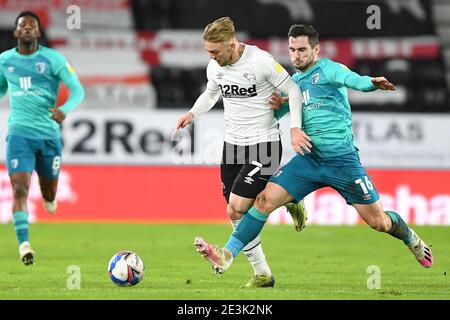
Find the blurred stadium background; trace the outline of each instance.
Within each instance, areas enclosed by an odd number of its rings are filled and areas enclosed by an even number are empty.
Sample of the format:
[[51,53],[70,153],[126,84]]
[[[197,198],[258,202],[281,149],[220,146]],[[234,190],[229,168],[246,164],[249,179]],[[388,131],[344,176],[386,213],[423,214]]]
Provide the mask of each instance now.
[[[82,1],[46,0],[0,0],[0,52],[17,45],[12,33],[15,18],[21,10],[34,10],[40,15],[44,32],[42,43],[61,51],[73,65],[86,89],[86,99],[66,120],[63,126],[63,166],[58,193],[59,213],[53,217],[43,212],[37,183],[32,181],[29,202],[30,220],[46,222],[92,221],[167,222],[205,222],[228,223],[218,167],[220,161],[223,130],[222,102],[188,129],[177,142],[171,141],[170,136],[178,117],[190,108],[205,86],[208,56],[204,50],[201,34],[205,25],[219,17],[228,15],[233,18],[241,41],[256,45],[269,51],[291,72],[286,36],[289,26],[295,23],[312,23],[321,33],[322,56],[341,62],[360,74],[386,77],[398,86],[397,92],[349,93],[354,116],[354,128],[363,163],[367,167],[387,209],[396,210],[408,223],[422,225],[450,225],[450,2],[445,0],[328,1],[324,0],[232,0],[224,1],[190,0],[86,0]],[[361,223],[356,213],[332,189],[323,189],[306,198],[310,224],[351,225]],[[0,168],[0,223],[11,222],[11,190],[6,169],[3,164]],[[0,99],[0,161],[4,163],[8,97]],[[366,26],[368,5],[377,5],[381,11],[381,28],[370,30]],[[65,11],[73,3],[81,8],[81,29],[68,30],[66,23],[71,14]],[[271,223],[292,223],[283,208],[271,218]],[[292,156],[288,135],[284,134],[284,162]],[[62,88],[60,102],[67,98],[67,91]],[[286,134],[288,126],[285,118],[281,124]]]

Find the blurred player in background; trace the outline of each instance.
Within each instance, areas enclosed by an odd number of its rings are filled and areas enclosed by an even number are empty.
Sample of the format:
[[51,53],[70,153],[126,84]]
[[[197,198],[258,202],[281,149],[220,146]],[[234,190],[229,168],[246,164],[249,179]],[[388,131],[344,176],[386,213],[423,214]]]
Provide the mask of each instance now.
[[[254,236],[260,233],[270,213],[277,208],[295,199],[299,200],[317,189],[328,186],[339,192],[349,205],[353,205],[361,217],[369,226],[378,231],[387,233],[403,241],[423,267],[431,267],[433,263],[432,251],[403,220],[395,211],[384,211],[373,183],[360,162],[358,150],[355,144],[352,129],[352,116],[347,94],[347,88],[363,91],[386,90],[395,90],[395,86],[383,77],[361,76],[351,71],[345,66],[327,59],[319,59],[319,34],[311,25],[293,25],[288,32],[290,57],[294,66],[298,71],[292,78],[300,87],[304,96],[303,117],[303,128],[307,135],[311,137],[313,146],[312,152],[304,155],[297,154],[271,178],[264,191],[259,194],[254,205],[240,222],[224,248],[214,247],[198,236],[195,240],[198,250],[208,259],[218,273],[223,273],[231,264],[233,259]],[[276,108],[286,99],[274,93],[269,102]]]
[[[211,109],[222,95],[224,103],[225,134],[221,167],[221,176],[223,187],[223,194],[227,202],[227,212],[235,228],[241,220],[242,216],[252,206],[257,195],[263,190],[272,174],[278,169],[282,154],[279,125],[273,111],[268,103],[268,99],[275,88],[289,95],[289,106],[291,113],[291,138],[293,147],[297,149],[310,147],[307,137],[300,129],[300,117],[301,96],[299,88],[284,69],[271,55],[255,46],[242,43],[237,40],[233,21],[228,17],[223,17],[209,24],[204,30],[203,37],[205,48],[211,58],[207,67],[207,75],[208,81],[206,89],[199,97],[191,109],[177,121],[176,130],[186,127],[201,115]],[[261,287],[273,287],[275,281],[262,249],[259,232],[252,237],[243,249],[254,270],[254,275],[244,287],[250,288]],[[303,210],[296,214],[304,214]]]
[[[20,258],[25,265],[34,264],[35,254],[30,245],[27,201],[31,176],[34,169],[37,173],[45,208],[50,214],[56,212],[57,205],[56,198],[58,180],[61,164],[61,140],[60,125],[66,117],[82,100],[84,96],[84,90],[72,68],[65,58],[55,50],[39,45],[38,40],[41,35],[39,17],[33,12],[26,11],[19,14],[16,19],[14,35],[18,40],[18,46],[2,53],[0,57],[0,97],[9,92],[11,110],[8,121],[7,148],[6,152],[7,166],[13,191],[13,222],[18,240]],[[60,81],[64,82],[71,92],[70,97],[62,107],[56,107],[56,102]]]

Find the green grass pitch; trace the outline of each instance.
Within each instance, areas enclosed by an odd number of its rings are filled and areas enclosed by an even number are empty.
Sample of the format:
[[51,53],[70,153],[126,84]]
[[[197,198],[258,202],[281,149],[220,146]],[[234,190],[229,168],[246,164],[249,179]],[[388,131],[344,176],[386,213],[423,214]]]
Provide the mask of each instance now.
[[[263,245],[265,253],[276,279],[275,288],[253,289],[239,289],[250,277],[252,269],[242,253],[225,275],[215,275],[206,260],[197,254],[193,245],[193,238],[199,234],[213,243],[224,244],[228,239],[231,229],[230,225],[190,224],[179,225],[161,224],[38,224],[30,225],[30,239],[37,256],[36,266],[25,266],[19,261],[16,240],[12,225],[0,225],[2,240],[0,248],[0,299],[149,299],[172,300],[258,299],[279,300],[316,299],[450,299],[450,239],[448,227],[415,227],[416,232],[432,246],[435,264],[430,270],[421,267],[402,242],[387,235],[373,231],[368,226],[308,226],[300,233],[295,232],[292,226],[280,225],[267,225],[263,232]],[[145,262],[146,273],[142,282],[135,287],[121,288],[112,283],[107,274],[107,265],[112,255],[119,250],[129,250],[137,252]],[[71,275],[67,271],[72,264],[80,268],[81,289],[67,289],[67,283]],[[369,289],[367,284],[373,275],[368,267],[374,265],[379,267],[381,288]]]

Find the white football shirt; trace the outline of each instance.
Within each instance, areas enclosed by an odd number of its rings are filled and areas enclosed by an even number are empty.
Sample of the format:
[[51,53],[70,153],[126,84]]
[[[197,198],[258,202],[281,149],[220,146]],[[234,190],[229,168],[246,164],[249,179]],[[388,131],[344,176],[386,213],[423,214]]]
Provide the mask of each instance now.
[[256,47],[246,44],[243,52],[238,61],[231,65],[221,67],[214,59],[210,59],[207,69],[207,76],[208,80],[207,89],[215,92],[220,91],[223,98],[225,125],[225,142],[237,145],[251,145],[262,142],[273,141],[278,141],[280,133],[278,123],[267,101],[273,91],[290,77],[287,71],[267,52]]

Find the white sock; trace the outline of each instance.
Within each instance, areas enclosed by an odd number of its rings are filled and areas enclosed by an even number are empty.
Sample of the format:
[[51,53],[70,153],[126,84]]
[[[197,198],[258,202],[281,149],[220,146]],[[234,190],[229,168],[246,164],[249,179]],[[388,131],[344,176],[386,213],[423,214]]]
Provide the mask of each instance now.
[[[261,239],[259,233],[258,236],[249,243],[243,248],[243,251],[247,258],[247,259],[251,264],[254,270],[254,274],[259,275],[273,275],[268,265],[264,254],[262,248]],[[240,220],[232,220],[232,224],[235,229]]]

